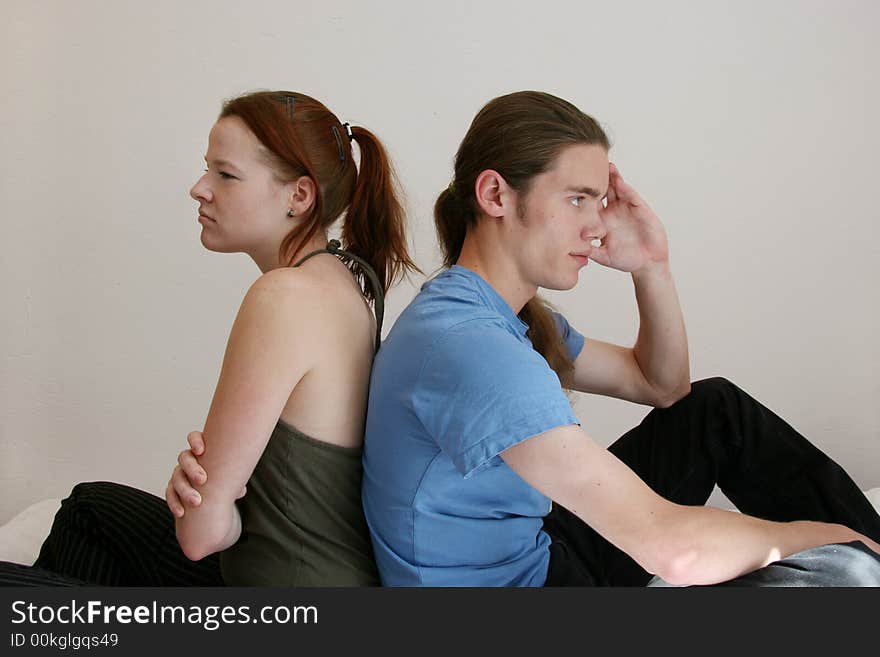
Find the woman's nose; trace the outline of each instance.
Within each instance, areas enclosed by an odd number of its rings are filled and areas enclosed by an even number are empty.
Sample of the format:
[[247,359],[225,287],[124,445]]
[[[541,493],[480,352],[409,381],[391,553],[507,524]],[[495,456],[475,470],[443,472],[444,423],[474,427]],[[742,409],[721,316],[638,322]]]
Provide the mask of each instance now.
[[194,200],[199,201],[203,200],[207,202],[211,201],[211,195],[210,190],[205,179],[207,175],[206,171],[199,179],[190,190],[190,195]]

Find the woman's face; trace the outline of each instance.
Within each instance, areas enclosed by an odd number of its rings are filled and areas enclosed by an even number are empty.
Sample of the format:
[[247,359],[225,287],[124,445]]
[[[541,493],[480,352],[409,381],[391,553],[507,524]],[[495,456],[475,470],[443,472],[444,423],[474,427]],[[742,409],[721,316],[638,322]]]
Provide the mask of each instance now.
[[258,262],[272,255],[276,258],[282,240],[292,227],[291,221],[287,216],[291,200],[289,186],[278,181],[261,153],[262,145],[240,118],[232,116],[219,119],[210,132],[206,157],[207,169],[190,191],[190,196],[199,203],[198,220],[202,227],[201,242],[209,250],[220,252],[246,252]]

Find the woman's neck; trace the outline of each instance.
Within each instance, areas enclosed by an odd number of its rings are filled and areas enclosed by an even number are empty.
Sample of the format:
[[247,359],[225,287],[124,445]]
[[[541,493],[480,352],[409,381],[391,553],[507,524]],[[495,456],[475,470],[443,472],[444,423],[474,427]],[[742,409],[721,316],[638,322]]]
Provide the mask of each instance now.
[[325,248],[328,242],[328,237],[325,231],[318,231],[309,241],[300,246],[288,262],[286,258],[282,262],[280,251],[280,244],[273,249],[267,248],[265,253],[249,253],[250,256],[261,271],[263,273],[279,268],[288,266],[296,262],[304,256],[313,251]]

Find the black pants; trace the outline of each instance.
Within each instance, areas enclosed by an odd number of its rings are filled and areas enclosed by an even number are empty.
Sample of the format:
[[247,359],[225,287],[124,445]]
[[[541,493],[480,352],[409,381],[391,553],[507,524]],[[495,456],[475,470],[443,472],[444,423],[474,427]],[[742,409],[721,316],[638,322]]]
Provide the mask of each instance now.
[[[667,409],[653,409],[640,424],[612,444],[608,449],[638,474],[658,495],[682,505],[704,505],[716,484],[741,512],[773,521],[812,520],[841,523],[880,543],[880,516],[844,470],[772,412],[726,379],[715,378],[693,383],[691,393]],[[644,586],[653,578],[625,553],[615,547],[562,506],[555,505],[543,524],[552,541],[547,586]],[[811,549],[736,579],[723,585],[760,586],[880,586],[880,558],[860,542]]]
[[174,519],[164,500],[147,492],[120,484],[105,482],[78,483],[56,513],[50,533],[42,545],[39,556],[32,567],[0,562],[0,585],[29,586],[222,586],[218,554],[211,555],[197,562],[190,561],[183,553],[176,538]]

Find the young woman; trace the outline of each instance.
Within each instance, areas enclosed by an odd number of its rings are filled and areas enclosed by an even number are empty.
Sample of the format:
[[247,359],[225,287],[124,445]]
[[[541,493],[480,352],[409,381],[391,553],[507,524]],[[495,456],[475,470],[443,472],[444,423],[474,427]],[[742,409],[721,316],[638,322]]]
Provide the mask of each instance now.
[[[342,122],[319,101],[299,93],[280,91],[249,93],[226,102],[209,136],[205,172],[189,192],[197,204],[202,244],[211,251],[247,253],[263,272],[246,294],[231,331],[219,380],[198,447],[202,467],[192,477],[199,503],[172,516],[161,499],[128,487],[103,482],[78,485],[63,503],[35,567],[95,584],[148,585],[222,584],[260,586],[359,586],[379,583],[360,500],[362,444],[371,364],[380,339],[384,293],[403,273],[417,269],[407,252],[403,213],[385,149],[371,131]],[[342,214],[341,241],[328,242],[328,230]],[[360,147],[360,167],[355,166],[351,141]],[[27,570],[37,580],[41,571]]]

